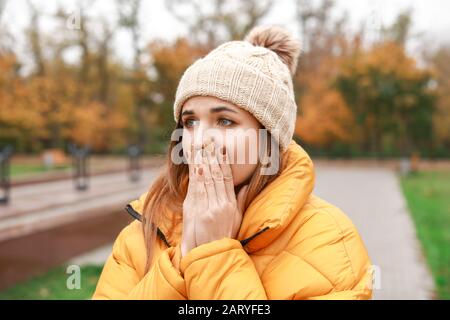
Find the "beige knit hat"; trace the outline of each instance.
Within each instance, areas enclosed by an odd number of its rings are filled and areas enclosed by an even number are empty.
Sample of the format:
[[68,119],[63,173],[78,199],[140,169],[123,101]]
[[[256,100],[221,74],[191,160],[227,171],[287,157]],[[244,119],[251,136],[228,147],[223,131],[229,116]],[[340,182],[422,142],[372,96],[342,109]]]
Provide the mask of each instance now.
[[271,133],[273,137],[280,145],[282,151],[286,150],[293,136],[297,108],[293,91],[292,76],[296,72],[298,58],[300,53],[300,43],[286,30],[277,26],[259,26],[252,29],[243,41],[229,41],[219,46],[204,57],[197,60],[186,70],[181,78],[177,89],[174,107],[174,120],[178,122],[182,106],[187,99],[194,96],[213,96],[232,103],[248,111]]

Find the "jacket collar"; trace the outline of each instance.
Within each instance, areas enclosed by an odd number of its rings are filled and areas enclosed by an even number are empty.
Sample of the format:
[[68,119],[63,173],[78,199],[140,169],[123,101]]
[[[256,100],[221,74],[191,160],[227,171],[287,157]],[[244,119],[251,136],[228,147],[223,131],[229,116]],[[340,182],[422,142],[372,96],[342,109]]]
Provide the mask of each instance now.
[[[312,161],[304,149],[292,139],[287,149],[286,162],[279,176],[267,185],[253,201],[249,205],[244,214],[240,230],[237,237],[245,247],[247,252],[254,252],[267,246],[282,233],[282,232],[291,222],[306,202],[314,187],[315,179],[315,175]],[[133,217],[141,221],[146,192],[137,199],[129,203],[126,209]],[[170,233],[164,225],[160,225],[157,230],[160,237],[169,247],[174,240],[165,237]]]
[[246,251],[253,252],[265,247],[278,237],[282,232],[291,222],[306,202],[314,187],[315,175],[312,161],[304,149],[293,140],[289,144],[287,151],[286,163],[279,176],[267,185],[253,200],[248,207],[244,215],[238,237],[239,240],[252,238],[246,245]]

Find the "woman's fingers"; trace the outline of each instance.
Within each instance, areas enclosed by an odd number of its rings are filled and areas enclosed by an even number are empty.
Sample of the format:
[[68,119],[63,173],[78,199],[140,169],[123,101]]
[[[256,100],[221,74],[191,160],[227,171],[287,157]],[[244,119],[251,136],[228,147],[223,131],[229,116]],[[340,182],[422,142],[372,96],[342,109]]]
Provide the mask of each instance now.
[[184,153],[186,161],[188,165],[188,184],[186,197],[187,197],[191,194],[192,190],[192,185],[191,187],[193,176],[193,168],[191,167],[190,158],[190,151],[188,150],[184,150]]
[[228,200],[232,202],[236,202],[236,196],[234,190],[234,186],[232,173],[229,156],[225,146],[222,146],[219,150],[216,157],[220,165],[222,171],[225,189],[227,196]]
[[185,158],[187,162],[189,170],[189,178],[191,178],[194,173],[194,163],[193,158],[194,160],[194,155],[193,144],[190,144],[189,149],[185,150]]
[[194,154],[193,149],[193,145],[190,145],[189,149],[186,152],[186,157],[189,168],[189,175],[187,195],[186,194],[185,202],[183,205],[183,219],[184,219],[181,245],[182,256],[184,256],[193,248],[197,247],[196,238],[195,224],[195,220],[194,211],[191,209],[197,205],[195,200],[197,197],[197,181],[193,158]]
[[199,160],[199,151],[202,151],[196,147],[191,142],[190,146],[189,151],[187,151],[189,167],[189,185],[194,192],[195,186],[191,186],[196,183],[197,183],[197,171],[201,162]]
[[194,203],[200,205],[198,201],[202,201],[206,194],[206,190],[204,189],[203,182],[204,178],[203,167],[200,171],[201,166],[199,160],[199,149],[192,144],[190,146],[190,150],[187,152],[189,156],[188,160],[190,164],[189,167],[189,175],[188,194],[191,198]]
[[191,149],[187,152],[188,156],[190,175],[190,180],[188,192],[192,190],[195,194],[196,201],[206,201],[209,207],[217,206],[220,203],[231,202],[236,204],[236,196],[234,190],[234,186],[231,168],[228,154],[225,146],[216,150],[214,144],[211,143],[203,148],[194,148],[194,145],[191,145]]
[[216,156],[217,151],[214,145],[211,145],[207,150],[207,156],[210,170],[211,174],[213,180],[217,198],[217,202],[224,203],[228,201],[228,197],[227,195],[223,177],[223,173],[218,160]]
[[194,198],[194,203],[199,204],[197,205],[202,208],[206,207],[200,202],[206,201],[207,204],[207,191],[205,188],[204,182],[205,178],[204,171],[204,167],[200,165],[196,165],[195,173],[196,171],[195,177],[193,182]]
[[217,205],[217,197],[213,178],[210,170],[208,158],[206,154],[206,150],[203,150],[202,161],[201,168],[203,168],[204,176],[204,186],[206,190],[207,194],[208,202],[209,207],[212,208]]
[[194,160],[195,158],[195,153],[194,146],[195,145],[191,144],[188,150],[185,151],[189,172],[189,177],[187,195],[192,195],[194,191],[194,183],[196,182],[196,178],[195,173],[196,175],[195,169],[196,169]]

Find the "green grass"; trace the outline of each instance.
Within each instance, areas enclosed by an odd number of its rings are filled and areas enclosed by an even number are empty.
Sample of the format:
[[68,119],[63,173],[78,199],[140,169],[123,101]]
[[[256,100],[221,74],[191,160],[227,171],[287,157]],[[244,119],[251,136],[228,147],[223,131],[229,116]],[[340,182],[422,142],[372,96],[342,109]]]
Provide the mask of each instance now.
[[44,172],[67,169],[71,166],[68,165],[61,165],[55,166],[52,168],[48,168],[42,165],[38,164],[12,164],[11,167],[11,176],[14,177],[21,176],[29,174]]
[[426,258],[432,272],[436,286],[437,292],[440,299],[450,299],[450,172],[428,172],[424,173],[415,173],[401,179],[401,184],[416,226],[418,236],[424,249]]
[[61,266],[53,269],[41,276],[39,276],[10,288],[3,292],[0,292],[0,300],[19,300],[23,299],[38,300],[53,300],[57,299],[64,300],[73,300],[90,299],[94,293],[98,279],[102,270],[103,266],[89,265],[81,266],[80,275],[80,289],[68,289],[66,284],[68,279],[73,273],[66,273],[66,266]]

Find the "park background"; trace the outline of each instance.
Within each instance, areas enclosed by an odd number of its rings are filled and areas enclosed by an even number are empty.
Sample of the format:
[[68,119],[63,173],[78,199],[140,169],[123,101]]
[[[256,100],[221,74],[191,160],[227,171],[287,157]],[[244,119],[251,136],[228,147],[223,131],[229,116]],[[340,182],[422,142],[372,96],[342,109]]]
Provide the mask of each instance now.
[[[0,299],[67,299],[90,298],[105,258],[117,233],[128,221],[123,207],[147,189],[161,164],[174,124],[172,107],[179,78],[188,66],[224,41],[241,40],[252,27],[259,24],[279,24],[291,30],[302,42],[302,52],[294,82],[298,112],[294,138],[312,157],[318,172],[317,193],[350,214],[380,269],[381,281],[378,298],[450,299],[450,23],[446,15],[450,8],[448,1],[402,1],[304,0],[226,1],[166,0],[66,1],[0,0],[0,149],[5,164],[2,174],[10,173],[9,202],[0,205]],[[72,180],[75,148],[88,150],[89,187],[77,189]],[[82,263],[82,289],[70,291],[66,286],[66,265]],[[140,149],[138,179],[130,175],[130,145]],[[75,210],[74,202],[86,201],[86,207]],[[355,190],[359,192],[360,205],[355,205]],[[43,220],[53,217],[52,224]],[[102,235],[92,240],[93,233]]]

